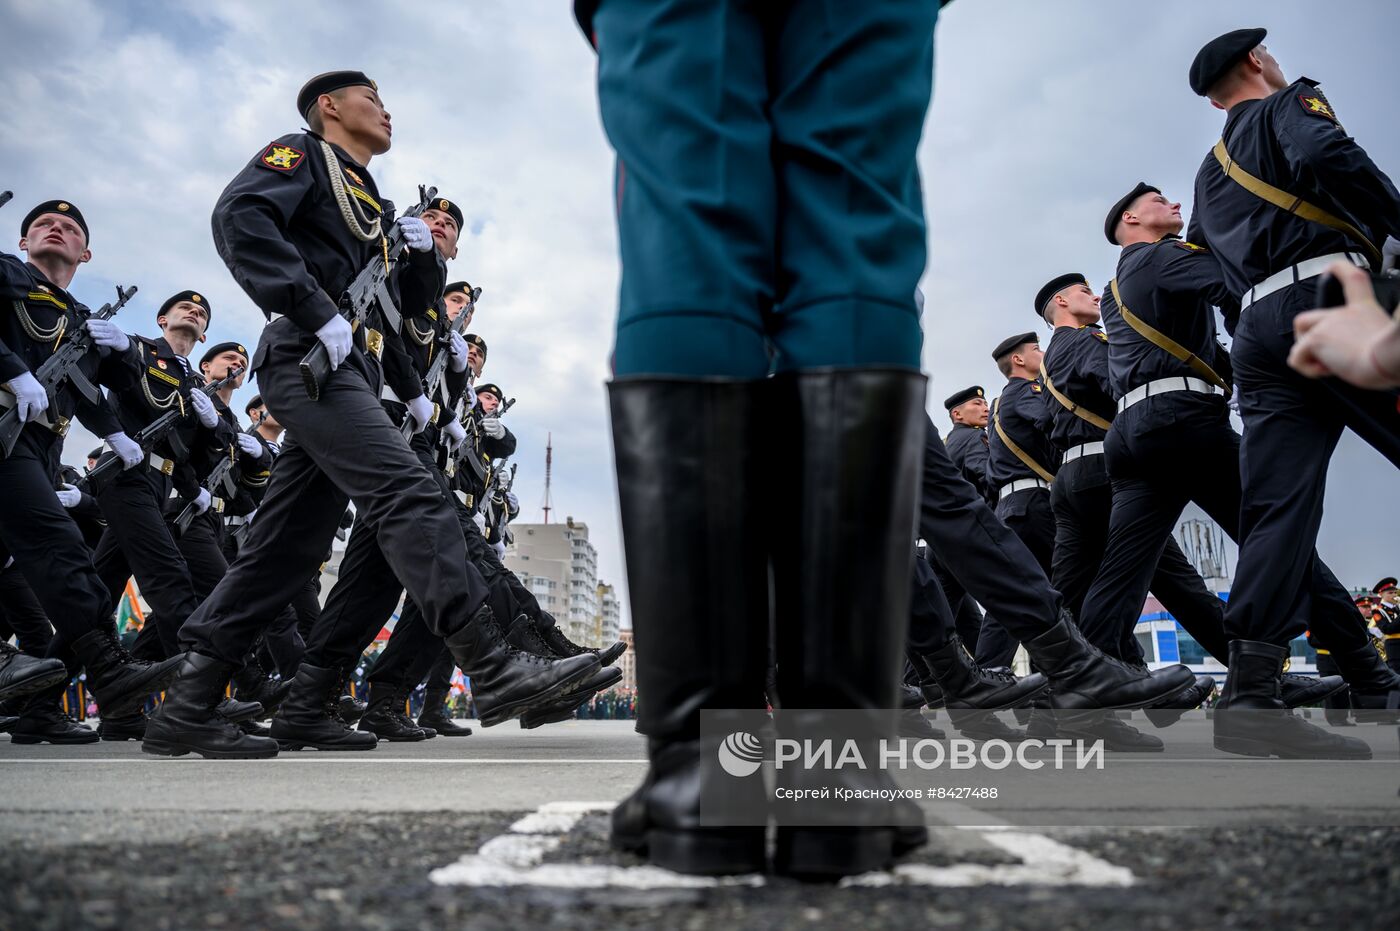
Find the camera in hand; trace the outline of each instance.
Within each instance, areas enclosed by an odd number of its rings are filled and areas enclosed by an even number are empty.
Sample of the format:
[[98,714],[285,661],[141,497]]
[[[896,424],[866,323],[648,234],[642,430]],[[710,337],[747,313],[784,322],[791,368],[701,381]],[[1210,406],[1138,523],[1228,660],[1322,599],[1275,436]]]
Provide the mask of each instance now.
[[[1393,314],[1400,305],[1400,277],[1372,274],[1372,284],[1378,302],[1388,314]],[[1316,287],[1316,306],[1320,308],[1338,307],[1345,305],[1346,301],[1344,290],[1339,280],[1329,273],[1324,273],[1319,277]]]

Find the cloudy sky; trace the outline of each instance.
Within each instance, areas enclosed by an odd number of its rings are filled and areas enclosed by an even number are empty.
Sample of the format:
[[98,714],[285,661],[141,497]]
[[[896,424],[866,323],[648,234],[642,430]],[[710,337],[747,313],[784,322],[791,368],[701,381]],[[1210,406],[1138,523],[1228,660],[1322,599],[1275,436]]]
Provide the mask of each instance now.
[[[484,288],[475,328],[492,347],[486,374],[520,402],[508,417],[520,440],[518,481],[524,520],[540,520],[546,436],[554,440],[554,513],[589,522],[605,580],[623,582],[604,390],[617,284],[616,239],[610,203],[611,156],[597,118],[593,59],[563,0],[379,3],[127,2],[10,0],[1,7],[0,187],[17,195],[0,217],[12,236],[29,205],[58,196],[79,204],[92,228],[93,262],[81,270],[72,290],[95,308],[118,282],[140,286],[140,295],[117,320],[130,331],[154,333],[154,310],[169,293],[194,287],[214,302],[213,338],[255,343],[263,321],[218,260],[209,233],[209,212],[222,186],[272,138],[300,128],[293,97],[305,78],[324,70],[358,67],[376,78],[394,120],[394,149],[371,166],[382,192],[403,203],[423,181],[467,206],[468,224],[452,273]],[[1195,168],[1218,135],[1223,116],[1188,91],[1185,71],[1200,44],[1226,29],[1263,24],[1286,73],[1320,79],[1345,124],[1384,169],[1400,173],[1400,126],[1382,76],[1389,75],[1400,14],[1389,0],[1349,0],[1343,11],[1295,1],[1161,4],[1080,1],[961,0],[945,10],[938,29],[935,90],[920,156],[930,226],[924,361],[935,418],[944,423],[940,399],[967,384],[999,385],[989,349],[1006,336],[1035,326],[1030,307],[1036,288],[1058,272],[1080,270],[1101,287],[1117,257],[1100,232],[1106,207],[1141,178],[1188,200]],[[1400,479],[1375,452],[1348,436],[1333,463],[1321,551],[1347,585],[1369,585],[1382,575],[1399,572]],[[78,463],[92,438],[74,434],[64,457]]]

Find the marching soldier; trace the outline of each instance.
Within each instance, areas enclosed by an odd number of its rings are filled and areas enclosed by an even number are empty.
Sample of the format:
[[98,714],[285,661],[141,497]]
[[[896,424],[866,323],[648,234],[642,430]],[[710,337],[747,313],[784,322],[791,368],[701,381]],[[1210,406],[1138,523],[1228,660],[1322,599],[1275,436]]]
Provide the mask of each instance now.
[[[81,374],[91,383],[119,381],[125,377],[117,354],[128,342],[116,323],[97,319],[67,291],[80,265],[91,258],[88,227],[80,211],[68,201],[47,201],[34,207],[21,221],[19,246],[28,261],[0,253],[0,410],[14,412],[21,427],[12,449],[0,461],[0,566],[13,559],[57,632],[45,660],[27,656],[6,644],[0,647],[0,698],[32,694],[35,707],[56,708],[44,690],[56,696],[79,667],[86,666],[89,686],[105,714],[119,714],[140,706],[149,694],[162,688],[175,673],[175,662],[150,664],[134,660],[121,646],[111,621],[107,595],[82,534],[54,492],[66,422],[74,416],[117,451],[126,469],[141,462],[141,451],[125,432],[104,397],[88,398],[68,379],[49,392],[34,375],[65,341],[75,339],[85,329],[94,347],[80,359]],[[48,726],[35,718],[34,740],[15,731],[15,742],[44,741]]]
[[987,428],[990,417],[990,408],[982,386],[972,386],[947,398],[944,404],[953,425],[945,440],[948,454],[961,473],[990,501],[995,501],[987,488],[986,464],[989,454],[989,440]]
[[1373,669],[1375,652],[1355,622],[1355,605],[1326,569],[1325,592],[1318,591],[1317,537],[1328,463],[1343,430],[1348,426],[1395,464],[1400,465],[1400,413],[1394,392],[1361,390],[1336,379],[1306,379],[1286,364],[1294,339],[1293,318],[1314,306],[1312,281],[1338,259],[1380,270],[1381,246],[1387,236],[1400,236],[1400,192],[1343,128],[1334,109],[1315,82],[1304,77],[1290,83],[1264,43],[1265,29],[1242,29],[1217,37],[1202,48],[1190,67],[1190,89],[1227,113],[1221,137],[1197,170],[1191,240],[1208,248],[1221,270],[1223,289],[1240,308],[1231,353],[1245,428],[1241,449],[1240,553],[1226,618],[1227,632],[1241,653],[1232,657],[1224,704],[1254,713],[1215,716],[1216,746],[1236,753],[1363,755],[1363,747],[1293,722],[1272,696],[1271,684],[1288,658],[1288,642],[1306,627],[1328,648],[1355,694],[1400,688],[1400,679],[1383,666]]
[[[1059,459],[1049,440],[1051,420],[1042,385],[1037,381],[1042,354],[1036,334],[1029,332],[1006,338],[991,354],[1008,383],[992,406],[986,486],[994,498],[995,515],[1023,540],[1047,576],[1051,571],[1056,525],[1048,494]],[[976,652],[978,662],[993,667],[1010,667],[1017,644],[995,618],[984,621]]]
[[1372,613],[1373,620],[1383,639],[1387,664],[1393,670],[1400,674],[1400,590],[1395,577],[1386,577],[1378,582],[1373,588]]
[[[373,81],[360,72],[342,71],[316,76],[298,93],[298,108],[311,130],[282,137],[268,145],[230,182],[213,210],[214,243],[235,278],[270,320],[253,358],[262,396],[296,440],[283,449],[245,547],[223,581],[181,630],[189,653],[163,704],[148,724],[143,750],[159,754],[199,753],[209,757],[265,757],[277,754],[277,741],[245,735],[213,712],[219,696],[264,625],[286,605],[320,564],[349,499],[375,532],[394,574],[424,610],[430,629],[443,636],[479,688],[478,701],[496,701],[508,715],[549,700],[597,667],[585,658],[549,664],[505,649],[478,573],[467,567],[460,529],[437,484],[378,402],[385,373],[379,357],[386,341],[384,315],[377,307],[367,325],[353,329],[335,302],[363,267],[387,260],[387,237],[393,217],[365,166],[390,147],[390,120]],[[403,311],[421,318],[436,300],[441,280],[430,230],[422,219],[404,217],[395,231],[409,248],[399,286]],[[426,426],[432,409],[411,371],[392,369],[390,386],[405,399],[417,431]],[[318,346],[325,350],[332,370],[313,401],[301,376],[300,361]],[[306,694],[335,692],[343,672],[302,663]]]

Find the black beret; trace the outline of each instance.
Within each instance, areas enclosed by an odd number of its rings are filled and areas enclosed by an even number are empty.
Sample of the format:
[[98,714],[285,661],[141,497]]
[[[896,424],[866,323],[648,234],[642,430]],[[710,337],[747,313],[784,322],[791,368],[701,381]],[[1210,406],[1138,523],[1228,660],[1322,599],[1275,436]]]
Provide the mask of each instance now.
[[322,73],[308,80],[297,95],[297,112],[304,118],[312,106],[320,96],[346,87],[359,86],[367,86],[377,91],[377,84],[362,72],[346,70]]
[[1084,275],[1077,273],[1069,273],[1058,276],[1047,283],[1037,292],[1035,299],[1035,311],[1037,315],[1043,318],[1048,304],[1055,295],[1066,288],[1076,284],[1082,284],[1087,285],[1087,280]]
[[236,351],[245,358],[244,367],[246,368],[249,354],[244,345],[234,341],[227,341],[212,346],[203,356],[200,361],[200,366],[212,361],[217,356],[227,351]]
[[993,361],[998,360],[1010,354],[1019,347],[1029,343],[1038,343],[1038,335],[1034,332],[1026,332],[1003,340],[994,350],[992,355]]
[[466,342],[477,347],[480,351],[483,359],[487,356],[487,345],[484,339],[475,334],[468,334],[464,337]]
[[157,319],[162,316],[177,303],[184,301],[188,301],[203,307],[206,312],[207,319],[206,323],[212,319],[212,308],[206,296],[192,290],[186,290],[177,293],[168,298],[160,307],[157,314]]
[[61,214],[72,218],[83,231],[85,239],[90,240],[89,229],[79,209],[70,202],[59,200],[50,200],[37,205],[26,215],[22,221],[20,233],[21,237],[27,237],[29,228],[35,219],[44,214],[51,213]]
[[1250,28],[1231,31],[1212,40],[1200,49],[1190,67],[1189,76],[1190,87],[1198,96],[1205,96],[1209,90],[1229,69],[1246,55],[1261,44],[1267,33],[1265,28]]
[[1106,216],[1104,230],[1106,238],[1111,245],[1120,245],[1115,235],[1116,228],[1121,219],[1123,214],[1136,199],[1146,193],[1161,193],[1159,188],[1149,185],[1144,182],[1139,182],[1133,189],[1115,203]]
[[263,400],[260,394],[256,394],[245,405],[245,415],[252,409],[263,405]]
[[944,402],[945,409],[949,411],[975,398],[985,398],[984,389],[980,386],[972,386],[949,397]]
[[444,290],[444,296],[448,294],[460,292],[466,294],[469,298],[471,290],[471,285],[466,280],[453,282],[447,284]]
[[452,217],[455,221],[459,230],[461,230],[464,224],[464,217],[460,208],[456,203],[444,198],[437,198],[430,204],[428,209],[438,210],[446,213]]
[[86,458],[91,459],[100,459],[105,451],[104,447],[99,446],[88,453]]
[[493,394],[499,400],[504,400],[504,394],[497,384],[490,383],[486,383],[475,388],[475,393],[480,394],[484,392]]
[[1377,594],[1383,593],[1397,587],[1397,579],[1394,577],[1386,577],[1377,582],[1372,591]]

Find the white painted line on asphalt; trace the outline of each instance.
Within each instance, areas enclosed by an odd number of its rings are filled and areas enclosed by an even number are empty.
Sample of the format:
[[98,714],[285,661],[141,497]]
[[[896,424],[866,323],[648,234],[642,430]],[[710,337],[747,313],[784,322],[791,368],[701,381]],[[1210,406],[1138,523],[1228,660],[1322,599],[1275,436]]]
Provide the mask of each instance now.
[[[529,886],[569,889],[625,888],[632,889],[697,889],[739,886],[756,887],[767,884],[764,876],[707,877],[678,874],[649,865],[625,866],[541,862],[546,855],[560,847],[566,836],[588,813],[612,810],[612,802],[549,802],[511,824],[510,833],[491,838],[477,851],[428,874],[434,884],[476,887]],[[1130,887],[1136,880],[1131,871],[1054,840],[1004,824],[991,824],[980,828],[965,828],[979,833],[986,842],[1022,860],[1016,864],[989,865],[965,863],[948,866],[902,864],[889,871],[845,878],[840,885],[854,887],[922,886],[943,887],[1000,886],[1053,886]]]

